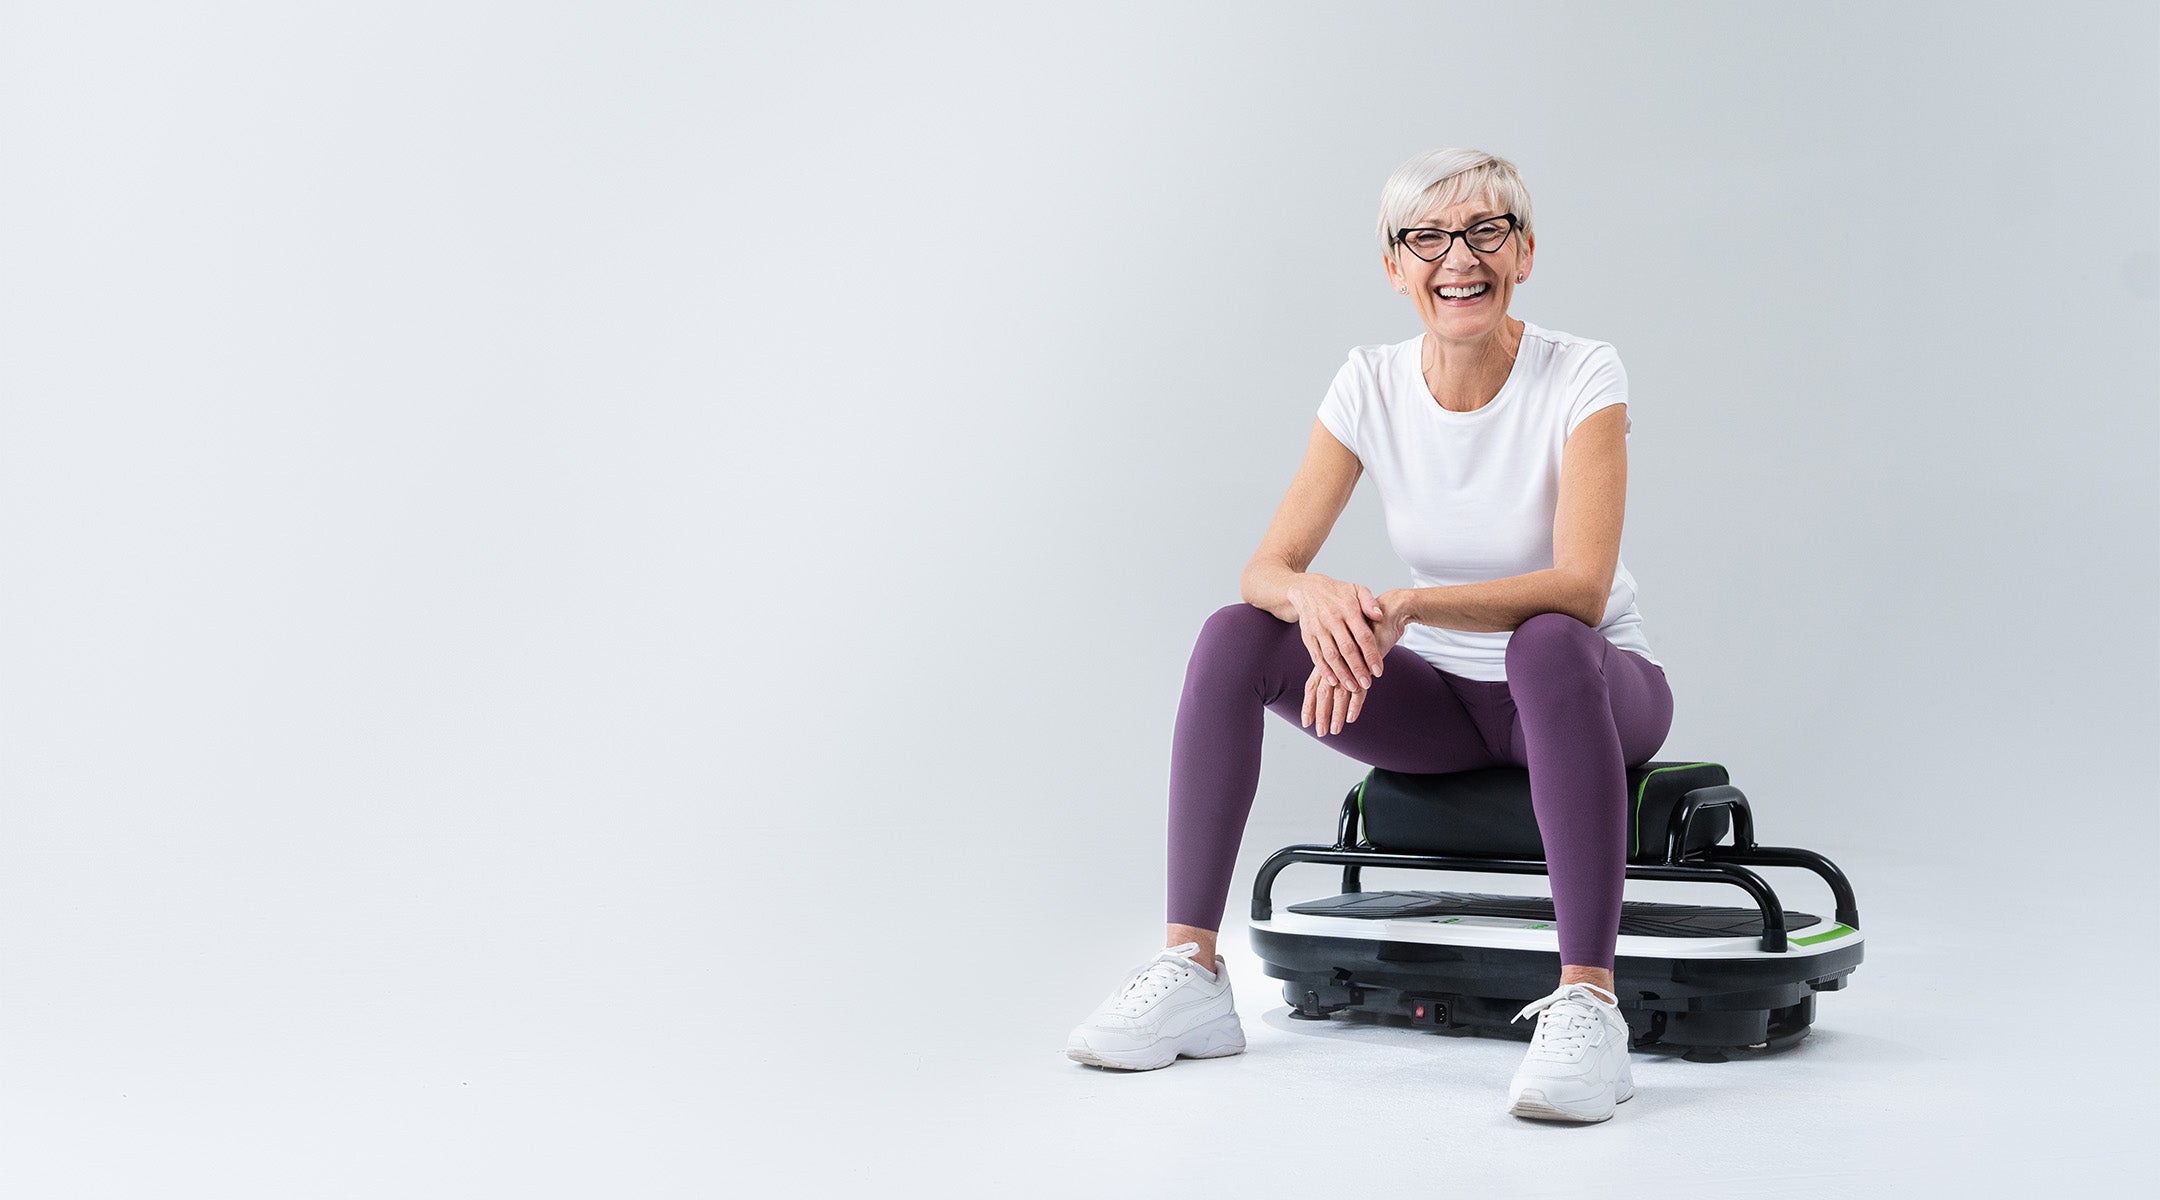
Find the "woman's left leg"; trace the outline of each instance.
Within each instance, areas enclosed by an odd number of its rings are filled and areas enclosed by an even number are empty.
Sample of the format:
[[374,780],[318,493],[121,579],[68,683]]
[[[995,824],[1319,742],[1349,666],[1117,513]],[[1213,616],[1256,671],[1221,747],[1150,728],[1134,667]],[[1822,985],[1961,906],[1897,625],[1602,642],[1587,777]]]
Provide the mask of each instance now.
[[1506,651],[1507,690],[1516,712],[1509,755],[1529,770],[1533,803],[1552,885],[1562,965],[1610,971],[1614,962],[1628,847],[1627,766],[1649,760],[1662,745],[1671,727],[1674,700],[1662,670],[1641,656],[1616,647],[1597,630],[1568,614],[1544,613],[1532,617],[1513,633]]

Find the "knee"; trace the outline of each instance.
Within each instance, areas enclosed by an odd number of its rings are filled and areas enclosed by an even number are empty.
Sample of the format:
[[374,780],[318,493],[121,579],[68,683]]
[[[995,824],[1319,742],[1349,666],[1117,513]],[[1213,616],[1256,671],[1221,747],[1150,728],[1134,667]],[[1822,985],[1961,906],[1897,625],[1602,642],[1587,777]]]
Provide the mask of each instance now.
[[1258,651],[1270,637],[1278,636],[1286,629],[1295,630],[1296,624],[1282,621],[1266,611],[1245,603],[1236,603],[1219,608],[1203,622],[1193,653],[1194,662],[1211,661],[1248,656]]
[[1255,637],[1275,632],[1291,624],[1280,620],[1262,609],[1241,602],[1221,607],[1207,617],[1200,630],[1199,644],[1250,642]]
[[1572,615],[1554,612],[1535,614],[1514,631],[1505,650],[1505,670],[1511,683],[1517,680],[1581,677],[1601,678],[1603,657],[1607,642],[1602,634]]

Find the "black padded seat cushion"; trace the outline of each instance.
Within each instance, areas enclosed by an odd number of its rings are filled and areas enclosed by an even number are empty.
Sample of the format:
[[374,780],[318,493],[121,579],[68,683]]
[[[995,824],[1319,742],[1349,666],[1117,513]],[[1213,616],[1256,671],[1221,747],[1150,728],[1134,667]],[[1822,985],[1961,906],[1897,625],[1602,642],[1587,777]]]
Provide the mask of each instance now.
[[[1402,853],[1543,860],[1545,856],[1535,817],[1527,768],[1509,766],[1440,774],[1407,774],[1374,768],[1356,788],[1366,842],[1377,848]],[[1654,863],[1665,861],[1671,819],[1683,796],[1693,789],[1730,783],[1725,767],[1711,762],[1651,761],[1628,769],[1629,862]],[[1717,808],[1701,813],[1684,853],[1717,844],[1730,829],[1727,809]]]

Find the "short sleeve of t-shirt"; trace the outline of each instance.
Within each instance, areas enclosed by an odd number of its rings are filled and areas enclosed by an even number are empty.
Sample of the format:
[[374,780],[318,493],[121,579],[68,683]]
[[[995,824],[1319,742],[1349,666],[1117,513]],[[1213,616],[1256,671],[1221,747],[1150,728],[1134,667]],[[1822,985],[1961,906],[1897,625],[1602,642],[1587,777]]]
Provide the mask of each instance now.
[[[1598,343],[1581,355],[1568,382],[1568,413],[1566,432],[1570,436],[1583,420],[1595,412],[1612,405],[1629,403],[1627,376],[1617,352],[1610,344]],[[1631,415],[1625,419],[1625,430],[1632,432]]]
[[1358,437],[1364,405],[1371,399],[1370,389],[1365,386],[1357,355],[1354,351],[1336,374],[1319,407],[1317,415],[1323,426],[1342,444],[1363,459]]

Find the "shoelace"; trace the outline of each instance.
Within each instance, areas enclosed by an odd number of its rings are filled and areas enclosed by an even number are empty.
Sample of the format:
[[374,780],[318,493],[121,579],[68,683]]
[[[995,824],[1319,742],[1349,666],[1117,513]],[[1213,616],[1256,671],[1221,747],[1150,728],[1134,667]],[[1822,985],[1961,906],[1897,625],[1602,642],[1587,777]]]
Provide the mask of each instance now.
[[1111,1010],[1122,1015],[1135,1015],[1151,1006],[1191,972],[1195,961],[1187,955],[1198,952],[1198,943],[1189,942],[1164,950],[1128,983]]
[[1537,1014],[1541,1015],[1533,1038],[1532,1053],[1547,1052],[1569,1058],[1575,1057],[1582,1052],[1590,1035],[1598,1030],[1606,1019],[1592,992],[1576,984],[1568,984],[1523,1008],[1509,1023]]

